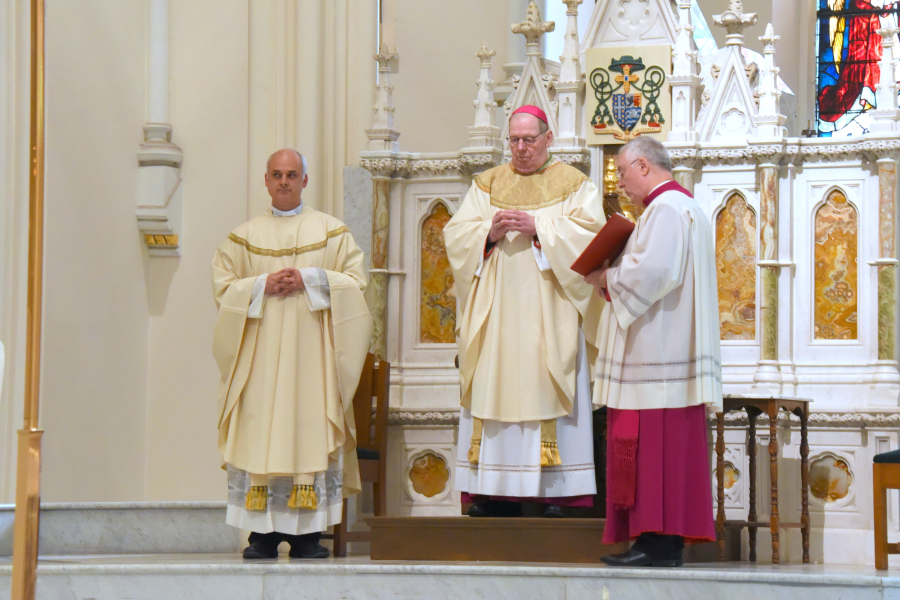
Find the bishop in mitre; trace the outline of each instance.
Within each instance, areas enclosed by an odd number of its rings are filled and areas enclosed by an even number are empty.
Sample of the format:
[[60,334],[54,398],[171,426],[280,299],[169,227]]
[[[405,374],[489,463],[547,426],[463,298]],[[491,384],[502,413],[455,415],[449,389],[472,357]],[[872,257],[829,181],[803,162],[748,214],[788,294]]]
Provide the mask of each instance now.
[[218,311],[213,350],[221,375],[219,402],[219,445],[228,473],[229,496],[226,523],[252,532],[243,558],[277,558],[279,542],[289,541],[291,557],[326,558],[329,551],[318,543],[322,530],[341,521],[343,498],[360,490],[352,401],[364,363],[372,331],[372,321],[362,293],[367,281],[363,254],[343,222],[302,204],[301,195],[308,182],[306,161],[296,150],[286,149],[274,153],[268,160],[265,184],[272,199],[272,209],[234,229],[218,249],[212,264],[214,293]]
[[605,223],[601,194],[585,175],[548,154],[553,138],[544,111],[528,104],[513,112],[509,124],[511,161],[478,175],[459,209],[444,229],[446,247],[458,292],[458,324],[461,407],[455,482],[464,502],[472,502],[469,516],[513,516],[521,513],[522,500],[543,502],[545,516],[564,516],[564,507],[592,506],[596,488],[593,455],[589,370],[590,354],[595,354],[597,323],[604,303],[570,266]]

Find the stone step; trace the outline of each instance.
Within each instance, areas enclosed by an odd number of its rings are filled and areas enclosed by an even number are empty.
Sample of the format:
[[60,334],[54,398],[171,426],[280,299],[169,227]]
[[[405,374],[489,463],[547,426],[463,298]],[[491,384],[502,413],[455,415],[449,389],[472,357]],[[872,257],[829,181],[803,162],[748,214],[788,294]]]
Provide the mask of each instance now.
[[[886,600],[900,597],[900,577],[869,567],[826,565],[772,565],[729,562],[691,565],[675,569],[632,568],[628,569],[591,565],[436,563],[397,562],[380,563],[363,558],[312,560],[289,560],[285,555],[276,560],[244,561],[237,555],[193,555],[42,557],[37,568],[37,600],[79,599],[92,600],[319,600],[326,598],[413,600],[505,599],[526,600],[595,600],[605,598],[619,598],[817,600],[844,598]],[[0,600],[10,599],[10,558],[0,558]]]
[[[39,554],[44,555],[147,554],[237,553],[244,545],[241,531],[225,524],[226,502],[137,502],[133,503],[44,503],[41,508]],[[0,505],[0,556],[11,556],[13,545],[14,505]]]

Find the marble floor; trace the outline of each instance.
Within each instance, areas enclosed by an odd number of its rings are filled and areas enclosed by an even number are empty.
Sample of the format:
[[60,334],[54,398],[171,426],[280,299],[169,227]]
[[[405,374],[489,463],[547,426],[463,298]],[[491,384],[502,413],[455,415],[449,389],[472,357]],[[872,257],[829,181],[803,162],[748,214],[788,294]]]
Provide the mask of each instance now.
[[[245,561],[235,554],[134,555],[45,556],[39,561],[37,597],[41,599],[94,600],[207,599],[227,600],[346,599],[361,600],[466,599],[562,600],[613,599],[754,599],[777,600],[883,599],[900,600],[900,570],[880,572],[871,567],[823,565],[779,565],[743,563],[717,563],[695,564],[676,569],[625,569],[594,565],[482,563],[419,563],[404,561],[373,561],[366,557],[318,560],[291,560]],[[3,557],[0,561],[0,600],[10,598],[11,560]]]

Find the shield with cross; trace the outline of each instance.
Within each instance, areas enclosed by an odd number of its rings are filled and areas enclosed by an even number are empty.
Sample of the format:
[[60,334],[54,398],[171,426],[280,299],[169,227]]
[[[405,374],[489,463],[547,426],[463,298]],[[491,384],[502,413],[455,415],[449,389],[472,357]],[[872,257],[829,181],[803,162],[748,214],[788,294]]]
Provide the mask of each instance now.
[[[624,48],[618,48],[618,54],[612,48],[592,49],[588,51],[588,67],[595,66],[589,72],[588,82],[593,92],[594,109],[589,121],[590,143],[608,143],[614,140],[624,142],[641,135],[667,132],[670,107],[670,96],[666,79],[670,55],[667,46],[651,47],[628,54],[621,53]],[[602,61],[599,65],[596,59],[602,51]],[[589,99],[588,110],[592,107]]]

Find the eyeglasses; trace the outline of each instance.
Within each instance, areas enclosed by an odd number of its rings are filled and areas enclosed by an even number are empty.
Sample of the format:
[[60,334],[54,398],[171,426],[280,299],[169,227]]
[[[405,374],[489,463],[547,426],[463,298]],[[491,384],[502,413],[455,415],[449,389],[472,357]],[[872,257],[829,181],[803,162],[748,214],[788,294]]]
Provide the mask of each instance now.
[[[623,177],[623,172],[619,169],[617,167],[616,172],[617,178],[620,179]],[[639,158],[635,159],[629,163],[629,167],[639,160],[641,159]]]
[[507,141],[511,147],[515,147],[519,145],[519,141],[525,144],[525,146],[530,147],[534,145],[539,137],[547,133],[546,131],[536,136],[522,137],[511,137],[507,136]]

